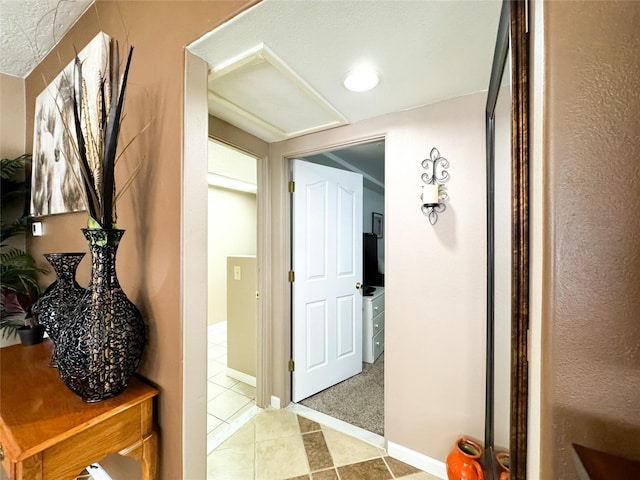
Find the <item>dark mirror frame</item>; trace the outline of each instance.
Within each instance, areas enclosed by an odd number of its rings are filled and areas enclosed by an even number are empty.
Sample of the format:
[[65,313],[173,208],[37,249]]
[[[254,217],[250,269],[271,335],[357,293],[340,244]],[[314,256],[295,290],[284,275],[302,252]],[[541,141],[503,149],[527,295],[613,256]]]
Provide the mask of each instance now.
[[511,46],[511,115],[512,205],[511,342],[510,458],[510,479],[526,479],[528,381],[528,363],[527,359],[529,318],[529,169],[528,132],[529,74],[528,70],[529,54],[527,2],[523,0],[504,0],[501,13],[488,94],[486,112],[487,186],[487,329],[485,437],[485,451],[492,457],[485,460],[489,478],[493,478],[494,472],[493,452],[494,430],[494,266],[494,219],[495,108],[502,77],[508,59],[507,54]]

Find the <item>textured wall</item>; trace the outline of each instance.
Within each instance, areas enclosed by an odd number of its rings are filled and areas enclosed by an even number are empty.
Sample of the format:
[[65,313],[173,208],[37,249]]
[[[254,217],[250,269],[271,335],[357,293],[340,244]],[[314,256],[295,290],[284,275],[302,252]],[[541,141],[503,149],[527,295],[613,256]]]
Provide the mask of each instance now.
[[545,155],[548,229],[545,283],[548,287],[544,299],[543,331],[542,478],[577,479],[571,452],[571,442],[640,459],[640,283],[640,53],[640,2],[608,2],[548,2],[545,7],[546,59],[547,74]]

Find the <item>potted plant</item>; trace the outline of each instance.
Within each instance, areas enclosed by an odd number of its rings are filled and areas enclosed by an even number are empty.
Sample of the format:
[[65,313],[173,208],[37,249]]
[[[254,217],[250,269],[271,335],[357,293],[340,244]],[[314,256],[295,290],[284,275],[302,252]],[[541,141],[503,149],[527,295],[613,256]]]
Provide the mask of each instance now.
[[31,313],[31,307],[40,294],[40,287],[37,280],[38,274],[46,271],[37,266],[32,256],[22,249],[20,243],[15,241],[15,238],[26,231],[29,225],[25,214],[28,195],[28,183],[25,179],[24,170],[29,164],[31,157],[28,153],[12,159],[4,158],[0,160],[0,169],[2,213],[0,220],[0,333],[4,339],[19,334],[23,343],[28,345],[41,342],[44,330]]

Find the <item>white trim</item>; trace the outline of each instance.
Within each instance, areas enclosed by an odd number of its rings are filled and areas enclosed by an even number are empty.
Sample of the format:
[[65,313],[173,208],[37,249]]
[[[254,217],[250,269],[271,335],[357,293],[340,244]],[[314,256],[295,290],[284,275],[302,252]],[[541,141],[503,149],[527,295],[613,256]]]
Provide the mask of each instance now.
[[207,181],[209,186],[244,192],[248,193],[257,194],[257,184],[252,183],[221,175],[209,172],[207,175]]
[[251,386],[256,387],[256,376],[251,376],[245,373],[227,367],[226,373],[228,377],[230,377],[240,381]]
[[255,405],[253,405],[252,408],[245,412],[228,425],[222,430],[215,435],[207,436],[207,455],[208,455],[224,442],[228,439],[260,412],[263,410]]
[[180,209],[180,289],[182,368],[182,410],[178,413],[182,418],[181,433],[182,446],[181,450],[182,478],[206,478],[206,458],[207,360],[207,304],[202,299],[207,299],[207,223],[202,221],[207,218],[207,163],[201,159],[207,159],[207,146],[208,116],[206,95],[208,66],[205,61],[185,50],[182,150],[182,195]]
[[281,402],[279,397],[272,395],[270,404],[272,408],[277,409],[281,409]]
[[340,432],[353,437],[377,447],[381,449],[385,449],[385,441],[384,437],[330,416],[297,403],[291,403],[285,408],[288,410]]
[[446,467],[445,463],[434,459],[418,452],[416,452],[405,447],[391,442],[387,442],[387,449],[388,455],[421,470],[444,480],[447,479]]

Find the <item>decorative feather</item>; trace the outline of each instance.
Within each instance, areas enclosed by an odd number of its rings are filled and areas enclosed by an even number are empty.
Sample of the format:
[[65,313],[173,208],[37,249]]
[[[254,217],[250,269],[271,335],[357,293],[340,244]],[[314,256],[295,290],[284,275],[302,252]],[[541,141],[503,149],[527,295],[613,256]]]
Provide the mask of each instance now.
[[104,79],[100,82],[98,103],[99,119],[98,138],[94,138],[90,123],[84,121],[85,128],[83,133],[83,119],[82,110],[87,108],[87,101],[83,97],[82,65],[77,56],[75,61],[77,69],[77,89],[80,102],[77,98],[75,91],[73,97],[75,129],[78,141],[79,160],[90,219],[96,222],[100,228],[111,229],[115,223],[115,167],[119,133],[128,75],[134,47],[130,47],[122,81],[119,81],[119,46],[116,40],[111,63],[111,81]]

